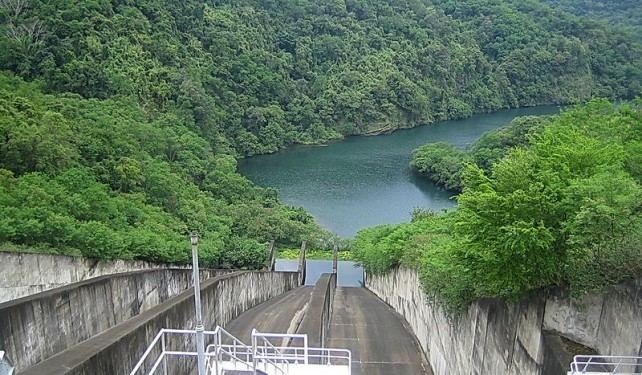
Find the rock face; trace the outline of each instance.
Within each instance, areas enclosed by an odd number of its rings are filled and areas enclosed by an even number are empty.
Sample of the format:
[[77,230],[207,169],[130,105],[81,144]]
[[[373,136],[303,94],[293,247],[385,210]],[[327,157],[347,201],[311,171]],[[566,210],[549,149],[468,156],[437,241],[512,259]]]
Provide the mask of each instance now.
[[142,270],[169,268],[188,268],[183,265],[158,264],[142,261],[125,261],[121,260],[109,261],[101,261],[85,258],[60,255],[17,253],[0,252],[0,303],[91,278],[105,275]]
[[561,292],[550,297],[540,296],[517,303],[507,303],[495,300],[478,301],[459,317],[451,318],[437,302],[429,300],[422,291],[417,273],[411,269],[399,268],[385,275],[367,275],[366,286],[391,306],[408,321],[436,375],[518,374],[529,375],[553,375],[550,368],[557,368],[560,374],[564,374],[565,369],[553,363],[557,359],[547,350],[545,336],[552,332],[594,349],[605,355],[639,355],[642,351],[642,281],[635,282],[617,287],[603,295],[590,296],[576,303]]

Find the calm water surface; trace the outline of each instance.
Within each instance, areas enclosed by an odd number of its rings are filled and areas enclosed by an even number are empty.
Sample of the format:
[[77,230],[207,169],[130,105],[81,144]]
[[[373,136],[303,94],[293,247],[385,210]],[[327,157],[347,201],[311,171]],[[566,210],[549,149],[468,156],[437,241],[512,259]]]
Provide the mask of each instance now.
[[[338,261],[337,278],[337,286],[342,287],[360,287],[363,283],[363,268],[355,262],[351,261]],[[332,272],[332,260],[306,260],[306,276],[305,285],[311,286],[315,285],[322,273],[328,273]],[[277,259],[275,263],[275,271],[298,271],[298,260],[281,259]]]
[[409,165],[412,151],[421,145],[432,142],[447,142],[462,148],[467,147],[485,132],[505,125],[517,116],[551,114],[560,111],[556,106],[518,109],[474,116],[468,119],[448,121],[433,125],[398,131],[392,134],[372,137],[353,137],[325,146],[296,146],[278,153],[253,157],[240,161],[240,172],[259,185],[277,189],[281,200],[291,205],[303,207],[314,216],[323,227],[343,237],[351,237],[360,229],[375,225],[408,221],[412,210],[416,208],[430,209],[438,211],[456,206],[451,193],[412,173]]

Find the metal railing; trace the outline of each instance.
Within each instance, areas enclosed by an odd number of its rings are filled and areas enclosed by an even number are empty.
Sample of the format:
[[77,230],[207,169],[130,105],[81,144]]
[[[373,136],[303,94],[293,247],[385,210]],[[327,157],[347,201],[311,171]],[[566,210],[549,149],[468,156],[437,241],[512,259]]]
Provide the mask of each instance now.
[[[348,349],[309,348],[307,335],[299,334],[283,334],[261,333],[256,330],[252,330],[252,346],[248,346],[219,326],[213,331],[203,331],[205,341],[210,343],[205,350],[206,368],[206,373],[212,375],[221,375],[224,370],[242,370],[266,373],[273,375],[286,375],[295,367],[310,365],[340,367],[344,369],[346,374],[350,374],[351,360],[351,353]],[[197,356],[197,351],[172,350],[174,345],[178,343],[182,347],[195,347],[196,330],[162,329],[155,337],[129,375],[155,375],[159,370],[162,375],[177,374],[176,370],[167,361],[173,358],[190,358],[195,360]],[[275,344],[276,340],[280,340],[280,344]]]
[[316,348],[308,347],[309,348],[293,347],[265,347],[261,352],[261,358],[268,358],[279,361],[279,363],[288,364],[314,365],[335,366],[342,366],[349,367],[351,360],[351,352],[346,349]]
[[631,375],[638,374],[642,374],[642,357],[626,356],[612,356],[590,355],[576,355],[573,362],[571,364],[571,370],[570,374],[574,375],[579,374],[627,374]]
[[[345,367],[349,370],[351,367],[351,354],[350,350],[344,349],[320,348],[308,347],[308,336],[304,334],[285,334],[263,333],[253,330],[252,334],[253,346],[256,348],[255,353],[256,360],[263,360],[268,359],[284,365],[311,365],[334,366]],[[281,345],[274,345],[273,340],[281,340]]]
[[[272,367],[276,371],[281,374],[287,374],[287,362],[282,360],[276,355],[270,355],[271,352],[274,353],[278,352],[275,346],[269,341],[269,337],[275,337],[279,335],[275,334],[261,334],[256,329],[252,329],[252,336],[253,363],[256,370],[258,364],[262,362]],[[259,345],[260,342],[263,345]]]
[[230,362],[235,370],[240,365],[242,370],[254,370],[252,358],[253,354],[251,348],[246,345],[234,336],[220,327],[216,327],[215,333],[217,331],[216,342],[207,346],[206,351],[209,354],[214,353],[213,357],[207,361],[207,372],[218,375],[222,373],[221,362]]
[[[195,337],[197,331],[193,330],[161,329],[142,356],[136,365],[130,373],[130,375],[146,374],[150,375],[155,374],[158,368],[162,365],[164,375],[169,374],[167,361],[168,357],[179,356],[195,357],[199,354],[195,351],[184,351],[168,350],[167,346],[170,336],[183,337],[183,342],[187,342],[191,336]],[[204,335],[207,339],[214,340],[218,334],[219,328],[214,331],[203,331]],[[205,353],[206,358],[215,356],[215,353]],[[155,353],[157,357],[152,357]]]

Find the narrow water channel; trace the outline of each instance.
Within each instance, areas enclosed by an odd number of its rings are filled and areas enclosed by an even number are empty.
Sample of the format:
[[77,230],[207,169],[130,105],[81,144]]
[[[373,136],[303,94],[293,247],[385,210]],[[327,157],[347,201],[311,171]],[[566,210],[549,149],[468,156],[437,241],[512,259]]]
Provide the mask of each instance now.
[[[351,261],[338,261],[337,268],[337,286],[342,287],[360,287],[363,283],[363,268],[358,263]],[[332,260],[306,260],[306,276],[305,285],[310,286],[314,286],[323,273],[332,273]],[[275,271],[298,271],[298,260],[281,259],[277,259],[275,263]]]
[[546,106],[502,111],[490,114],[477,115],[464,120],[447,121],[432,125],[397,131],[391,134],[372,137],[353,137],[325,146],[296,146],[278,153],[253,157],[243,160],[239,165],[240,172],[259,185],[277,189],[280,199],[288,204],[303,207],[314,216],[323,227],[343,237],[352,237],[358,230],[370,226],[408,221],[413,209],[420,208],[438,211],[456,206],[451,193],[422,178],[417,177],[409,167],[412,151],[421,145],[432,142],[447,142],[462,148],[467,147],[485,132],[505,125],[517,116],[550,114],[559,112],[559,106]]

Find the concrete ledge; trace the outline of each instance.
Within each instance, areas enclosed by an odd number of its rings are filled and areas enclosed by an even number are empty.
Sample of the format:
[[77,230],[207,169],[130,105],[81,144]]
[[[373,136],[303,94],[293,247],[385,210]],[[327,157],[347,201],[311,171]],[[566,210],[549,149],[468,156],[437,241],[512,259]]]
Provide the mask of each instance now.
[[297,329],[297,333],[308,335],[308,345],[317,348],[325,347],[327,335],[329,328],[332,312],[332,308],[336,287],[337,276],[336,273],[326,273],[321,276],[315,285],[311,295],[309,304],[301,323]]
[[49,254],[5,252],[0,249],[0,303],[80,281],[105,275],[143,270],[164,269],[179,269],[190,268],[190,266],[184,265],[160,263],[154,263],[136,260],[120,260],[106,261],[81,257]]
[[[157,269],[122,273],[97,277],[0,304],[0,348],[6,351],[15,362],[18,370],[22,369],[44,360],[148,309],[189,288],[192,284],[191,270]],[[225,271],[205,270],[201,272],[201,278],[208,278]]]
[[[194,324],[193,289],[189,289],[138,315],[21,372],[20,375],[37,375],[41,374],[56,375],[68,374],[79,375],[125,375],[129,373],[160,329],[165,328],[190,329]],[[231,320],[247,309],[298,286],[298,273],[257,272],[236,272],[211,278],[202,283],[201,290],[205,328],[211,329],[218,325],[222,325]],[[173,363],[169,373],[189,373],[194,363],[188,362]],[[182,345],[191,344],[187,339]]]

